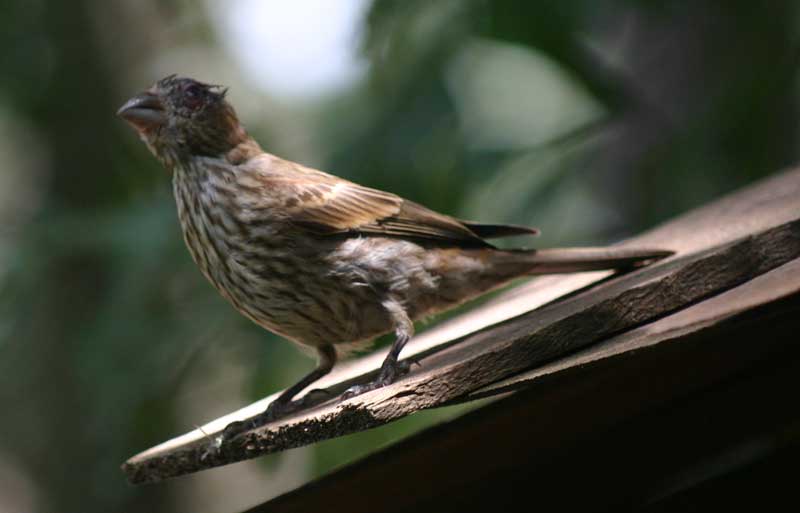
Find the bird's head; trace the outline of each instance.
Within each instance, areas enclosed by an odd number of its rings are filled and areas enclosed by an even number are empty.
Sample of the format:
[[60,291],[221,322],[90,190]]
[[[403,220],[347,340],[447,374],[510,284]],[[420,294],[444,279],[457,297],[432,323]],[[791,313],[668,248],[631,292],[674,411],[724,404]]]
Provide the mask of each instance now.
[[176,160],[182,160],[196,156],[221,156],[249,138],[240,124],[234,110],[225,99],[226,89],[219,86],[206,84],[192,79],[171,75],[160,80],[147,90],[132,98],[119,109],[118,115],[132,125],[155,155],[170,166],[175,164]]

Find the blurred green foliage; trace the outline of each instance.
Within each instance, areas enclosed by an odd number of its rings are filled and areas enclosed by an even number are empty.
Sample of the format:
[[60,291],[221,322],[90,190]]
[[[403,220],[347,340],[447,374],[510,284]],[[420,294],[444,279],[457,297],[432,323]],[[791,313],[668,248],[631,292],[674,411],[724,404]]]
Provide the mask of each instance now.
[[[543,229],[540,245],[603,243],[632,234],[792,163],[798,154],[798,2],[699,2],[464,0],[379,0],[370,6],[364,25],[362,51],[370,66],[364,82],[304,106],[290,105],[248,88],[216,35],[210,11],[180,0],[73,2],[4,0],[0,20],[0,320],[0,396],[5,414],[0,427],[0,510],[100,512],[115,511],[233,511],[286,490],[460,410],[426,412],[384,428],[240,465],[141,489],[127,486],[117,466],[132,454],[291,383],[314,364],[288,344],[241,319],[202,279],[182,246],[167,175],[113,112],[125,99],[159,77],[154,71],[223,73],[251,92],[247,105],[265,105],[258,119],[244,115],[257,138],[268,150],[375,187],[391,190],[436,209],[469,218],[536,225]],[[188,71],[180,57],[186,48],[204,49]]]

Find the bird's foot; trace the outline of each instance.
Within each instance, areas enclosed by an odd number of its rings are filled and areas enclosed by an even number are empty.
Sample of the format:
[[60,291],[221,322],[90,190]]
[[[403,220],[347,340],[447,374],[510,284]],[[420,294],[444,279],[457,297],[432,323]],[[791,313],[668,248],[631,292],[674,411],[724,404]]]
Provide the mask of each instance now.
[[329,390],[325,389],[316,388],[309,391],[299,400],[302,404],[302,408],[314,406],[327,400],[332,398],[335,394]]
[[230,442],[244,433],[256,429],[276,420],[282,418],[303,408],[305,403],[303,400],[282,402],[284,401],[274,400],[267,408],[264,412],[248,419],[240,421],[235,421],[227,425],[224,429],[214,440],[214,444],[217,449]]
[[384,387],[393,383],[399,378],[407,374],[410,370],[412,364],[420,365],[420,361],[410,358],[405,359],[405,360],[391,364],[384,363],[378,376],[374,381],[364,384],[354,385],[350,387],[342,394],[341,399],[343,401],[370,391]]
[[340,400],[344,401],[362,394],[380,388],[387,385],[389,383],[383,383],[378,380],[365,384],[353,385],[343,392]]

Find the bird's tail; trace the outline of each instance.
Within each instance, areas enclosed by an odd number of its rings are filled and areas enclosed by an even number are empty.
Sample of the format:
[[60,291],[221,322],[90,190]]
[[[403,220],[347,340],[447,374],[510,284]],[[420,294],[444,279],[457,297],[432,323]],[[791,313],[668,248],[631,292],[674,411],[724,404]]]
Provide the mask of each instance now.
[[437,254],[439,258],[432,258],[429,263],[433,261],[432,271],[438,276],[437,293],[425,295],[429,302],[415,305],[419,308],[410,314],[415,319],[441,311],[508,284],[513,279],[527,275],[547,274],[633,268],[640,267],[674,254],[667,250],[642,248],[602,247],[598,248],[567,248],[532,250],[500,250],[491,248],[469,249],[441,249]]
[[526,267],[525,274],[546,274],[565,273],[612,269],[626,269],[640,267],[672,255],[674,251],[646,248],[587,247],[583,248],[558,248],[535,250],[526,250],[504,251],[501,259],[507,259],[506,263]]

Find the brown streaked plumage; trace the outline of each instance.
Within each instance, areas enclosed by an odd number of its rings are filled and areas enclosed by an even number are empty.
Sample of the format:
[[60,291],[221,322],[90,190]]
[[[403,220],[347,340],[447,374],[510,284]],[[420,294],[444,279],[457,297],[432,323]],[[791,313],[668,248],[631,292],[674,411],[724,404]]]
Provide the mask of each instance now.
[[337,350],[367,341],[393,330],[397,337],[376,381],[352,388],[351,395],[392,383],[405,369],[398,362],[399,353],[413,333],[413,320],[456,306],[522,275],[606,269],[635,266],[671,254],[662,250],[597,248],[534,250],[499,250],[485,240],[489,238],[537,233],[535,229],[517,226],[481,224],[459,220],[384,191],[368,188],[264,152],[240,125],[232,107],[225,101],[225,89],[170,75],[124,105],[118,114],[133,126],[156,157],[173,173],[173,185],[179,219],[188,249],[204,275],[235,308],[256,323],[300,345],[316,349],[320,362],[314,371],[280,395],[260,417],[245,425],[232,426],[227,432],[229,436],[303,405],[293,397],[335,366]]

